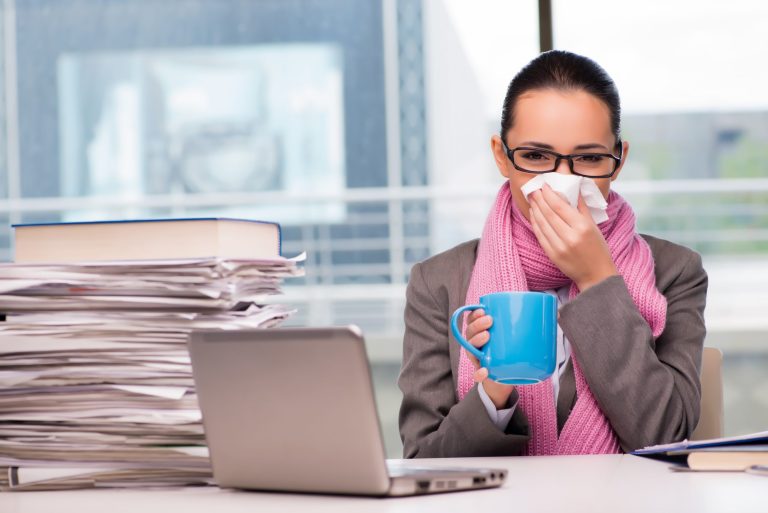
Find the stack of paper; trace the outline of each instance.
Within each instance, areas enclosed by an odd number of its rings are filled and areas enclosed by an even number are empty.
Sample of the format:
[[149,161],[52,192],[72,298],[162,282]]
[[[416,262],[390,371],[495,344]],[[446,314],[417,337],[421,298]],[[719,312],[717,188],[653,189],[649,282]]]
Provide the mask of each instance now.
[[204,485],[211,484],[210,471],[203,469],[180,468],[170,469],[159,468],[155,469],[149,468],[134,469],[130,468],[104,468],[96,467],[88,468],[83,466],[75,468],[21,467],[8,469],[0,477],[0,485],[4,490],[23,491],[48,490],[60,490],[93,487],[142,487]]
[[206,259],[123,261],[52,265],[48,264],[0,264],[0,312],[95,310],[144,311],[218,311],[229,310],[243,302],[258,302],[266,295],[278,293],[281,278],[299,275],[297,263],[302,260],[301,256],[295,259],[247,260]]
[[6,314],[0,326],[0,487],[8,489],[58,489],[88,486],[159,486],[209,483],[211,475],[187,349],[187,336],[192,329],[222,329],[231,330],[272,327],[293,313],[283,305],[267,303],[266,296],[279,293],[282,278],[302,275],[299,258],[251,261],[211,259],[55,265],[0,265],[0,310]]

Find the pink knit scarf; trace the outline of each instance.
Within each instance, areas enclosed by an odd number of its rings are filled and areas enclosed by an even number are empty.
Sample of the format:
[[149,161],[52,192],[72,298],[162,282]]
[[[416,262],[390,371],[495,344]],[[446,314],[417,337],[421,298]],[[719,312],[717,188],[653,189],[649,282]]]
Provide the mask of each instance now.
[[[501,291],[540,291],[559,288],[570,283],[569,299],[573,299],[579,292],[575,284],[554,265],[544,252],[533,232],[529,222],[515,205],[509,186],[506,182],[501,188],[487,219],[478,248],[476,260],[466,297],[466,304],[477,304],[481,295]],[[571,357],[575,376],[577,400],[558,438],[552,378],[534,385],[518,386],[519,399],[518,406],[528,418],[530,438],[526,453],[532,455],[621,453],[615,432],[595,400],[573,353]],[[619,195],[613,191],[609,194],[607,211],[609,219],[599,225],[619,273],[623,277],[632,298],[656,338],[663,331],[666,320],[666,299],[655,287],[654,261],[649,245],[635,232],[635,216],[629,204]],[[464,397],[473,385],[474,367],[462,349],[459,363],[457,392],[460,400]]]

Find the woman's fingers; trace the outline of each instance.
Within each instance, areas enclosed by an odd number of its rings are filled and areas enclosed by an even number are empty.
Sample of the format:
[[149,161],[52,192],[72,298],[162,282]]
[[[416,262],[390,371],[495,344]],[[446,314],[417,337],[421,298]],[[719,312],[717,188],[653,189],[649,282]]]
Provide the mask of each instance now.
[[558,233],[556,232],[543,214],[538,201],[531,204],[530,213],[530,220],[533,231],[542,247],[550,258],[555,254],[563,251],[563,242]]
[[533,208],[532,206],[530,213],[530,221],[533,232],[546,254],[549,255],[551,251],[549,244],[538,225],[534,217]]
[[581,195],[579,195],[578,200],[578,210],[582,215],[582,216],[592,218],[589,208]]
[[557,193],[553,191],[550,186],[546,184],[540,191],[536,191],[533,196],[537,206],[544,217],[556,232],[563,233],[570,228],[572,219],[568,214],[571,214],[572,207]]
[[482,383],[484,381],[488,378],[488,369],[486,368],[479,368],[474,372],[473,377],[474,381],[478,383]]
[[577,209],[572,208],[546,185],[542,191],[537,191],[532,194],[530,213],[529,217],[532,229],[538,241],[549,258],[562,272],[573,280],[579,289],[583,291],[607,277],[617,273],[613,259],[604,237],[592,219],[588,209],[581,197]]
[[487,344],[488,331],[492,325],[492,320],[491,316],[485,315],[484,313],[474,318],[471,316],[469,317],[465,335],[468,341],[476,347],[482,347],[486,342]]
[[481,331],[467,340],[476,348],[481,349],[489,340],[489,335],[488,331]]
[[[478,309],[471,312],[468,317],[465,335],[469,343],[478,348],[482,348],[489,340],[489,335],[488,330],[491,326],[493,321],[491,316],[486,315],[483,309]],[[479,361],[467,351],[467,356],[476,368],[480,367]]]
[[530,216],[532,225],[536,222],[541,235],[547,240],[554,253],[546,252],[554,260],[566,258],[579,248],[596,228],[586,205],[580,195],[578,208],[573,208],[547,185],[540,190],[533,193]]
[[480,309],[473,310],[469,313],[468,320],[468,322],[471,322],[481,317],[486,314],[482,308],[478,308]]

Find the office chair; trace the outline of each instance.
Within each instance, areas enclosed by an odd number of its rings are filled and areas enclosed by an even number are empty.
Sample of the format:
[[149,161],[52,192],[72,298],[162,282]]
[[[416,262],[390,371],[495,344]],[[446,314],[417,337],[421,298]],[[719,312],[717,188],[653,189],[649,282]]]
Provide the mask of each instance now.
[[703,349],[701,375],[701,410],[699,422],[690,438],[692,440],[699,440],[723,437],[723,400],[722,367],[722,351],[716,348],[706,347]]

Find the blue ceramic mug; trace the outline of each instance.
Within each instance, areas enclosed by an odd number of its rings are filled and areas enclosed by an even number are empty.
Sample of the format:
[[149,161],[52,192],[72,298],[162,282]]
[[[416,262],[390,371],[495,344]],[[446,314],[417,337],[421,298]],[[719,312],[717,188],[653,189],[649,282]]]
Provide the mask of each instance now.
[[[451,326],[454,337],[467,351],[477,358],[482,366],[488,369],[490,379],[504,384],[534,384],[546,379],[554,372],[556,361],[557,313],[557,298],[550,294],[538,292],[497,292],[479,297],[479,304],[460,307],[451,316]],[[476,348],[465,339],[460,330],[458,323],[463,313],[482,308],[494,321],[489,330],[490,340],[480,349]]]

